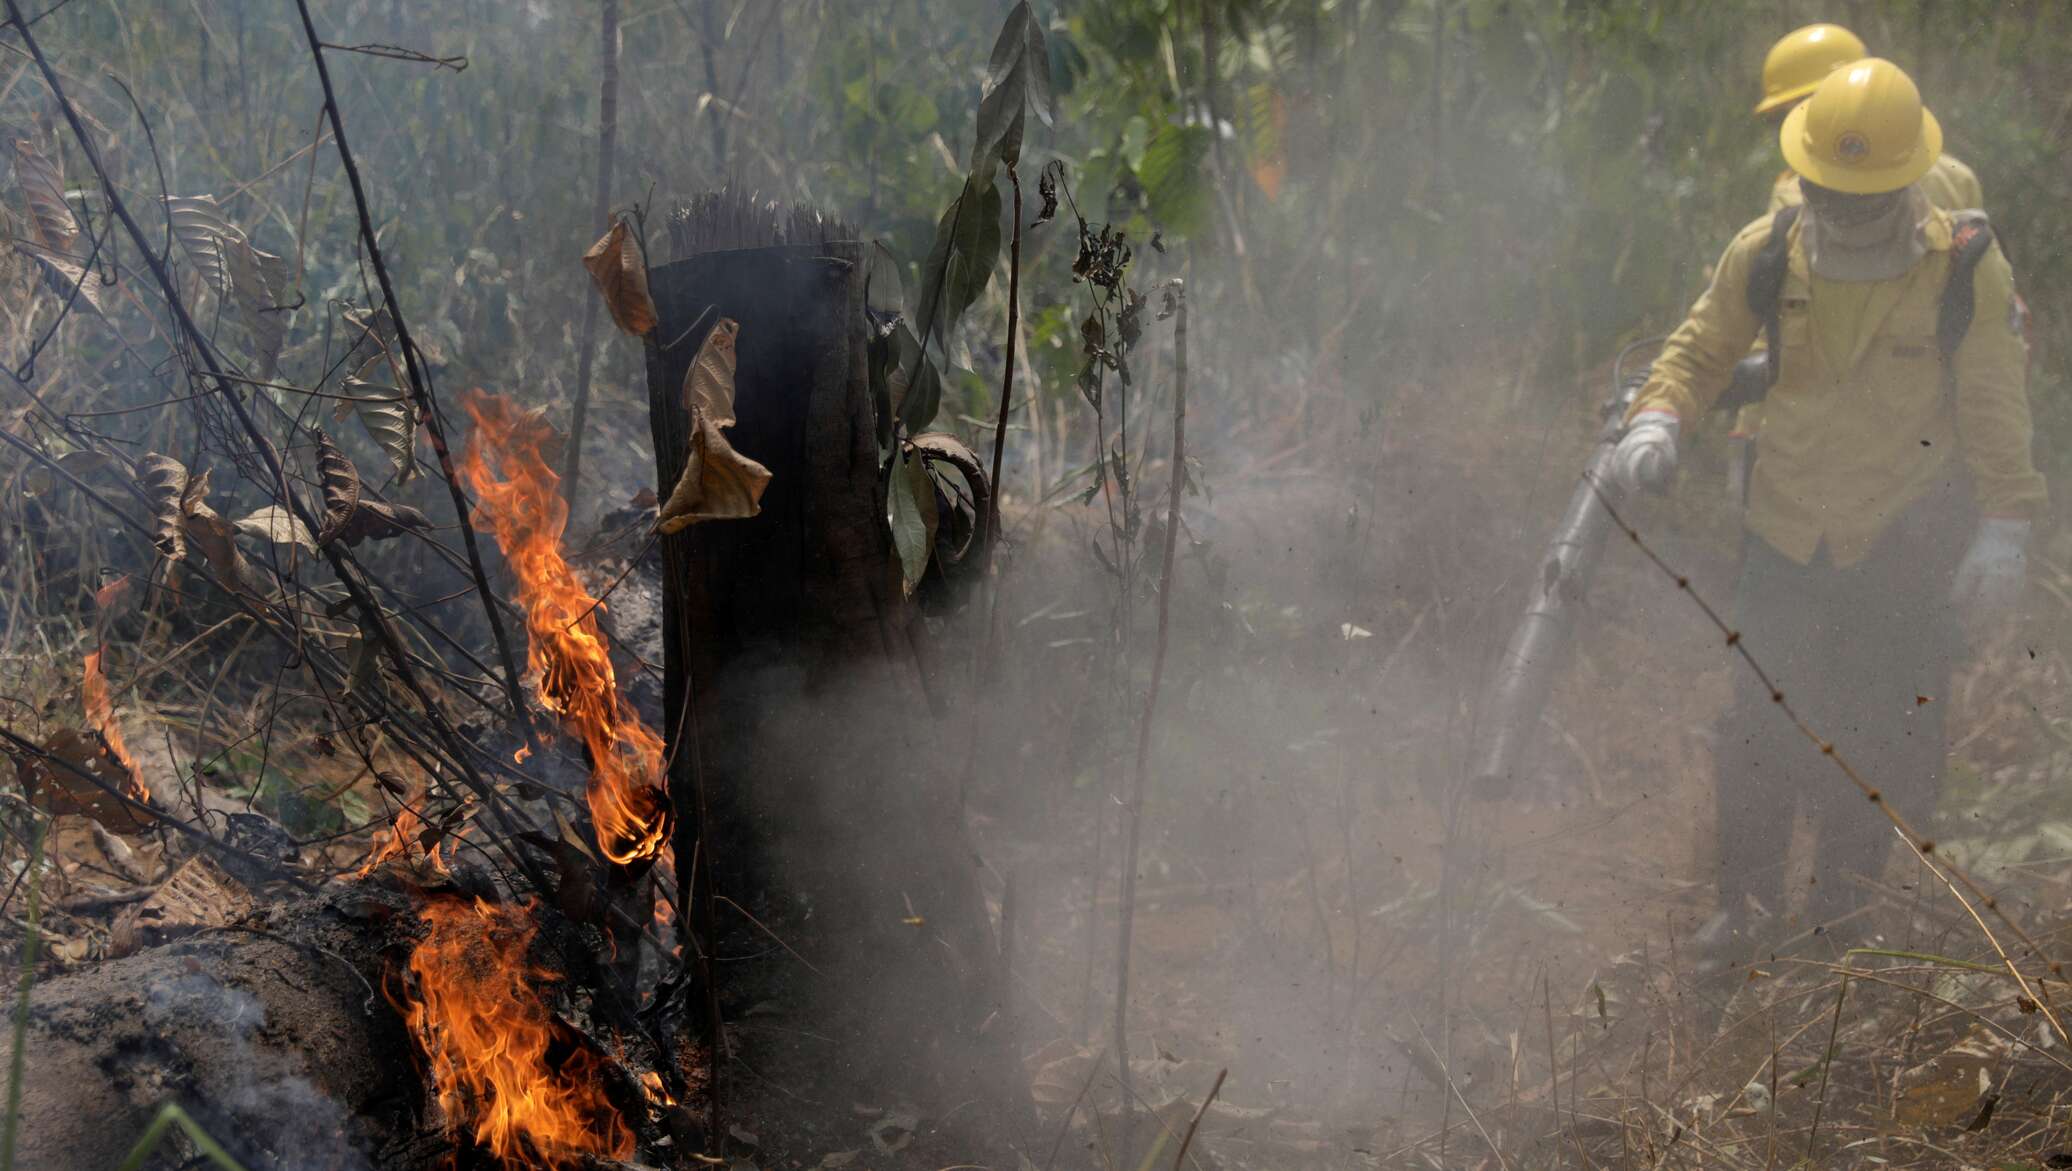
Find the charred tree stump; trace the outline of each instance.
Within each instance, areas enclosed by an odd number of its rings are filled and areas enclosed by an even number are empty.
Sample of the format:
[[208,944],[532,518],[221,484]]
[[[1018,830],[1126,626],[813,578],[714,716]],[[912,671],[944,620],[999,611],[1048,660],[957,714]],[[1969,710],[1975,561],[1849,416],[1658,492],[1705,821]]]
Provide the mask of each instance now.
[[711,862],[720,922],[700,924],[702,938],[741,939],[767,958],[725,964],[720,991],[746,1004],[776,1001],[827,1043],[785,1050],[750,1020],[729,1031],[728,1042],[761,1077],[784,1085],[781,1068],[811,1071],[817,1096],[837,1102],[841,1080],[901,1098],[926,1114],[980,1098],[969,1124],[989,1130],[1028,1111],[1000,1013],[1005,983],[951,771],[940,757],[914,642],[920,628],[900,583],[866,364],[865,246],[820,216],[723,194],[702,197],[671,219],[675,261],[651,269],[650,289],[660,320],[647,345],[658,496],[667,499],[684,466],[692,427],[682,388],[704,337],[723,317],[738,322],[734,447],[773,473],[758,517],[695,525],[663,540],[666,729],[679,864]]

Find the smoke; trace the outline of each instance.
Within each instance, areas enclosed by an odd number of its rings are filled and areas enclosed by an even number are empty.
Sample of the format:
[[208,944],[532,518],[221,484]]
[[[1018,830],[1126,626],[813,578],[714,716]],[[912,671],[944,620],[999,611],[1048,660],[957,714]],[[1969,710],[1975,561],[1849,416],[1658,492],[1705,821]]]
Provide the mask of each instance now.
[[364,1171],[371,1165],[349,1138],[355,1128],[342,1107],[295,1067],[315,1055],[288,1055],[262,1042],[270,1029],[265,1004],[250,994],[196,970],[154,980],[144,992],[143,1019],[160,1036],[194,1036],[210,1050],[204,1067],[212,1080],[197,1097],[180,1102],[206,1131],[248,1167],[301,1171]]

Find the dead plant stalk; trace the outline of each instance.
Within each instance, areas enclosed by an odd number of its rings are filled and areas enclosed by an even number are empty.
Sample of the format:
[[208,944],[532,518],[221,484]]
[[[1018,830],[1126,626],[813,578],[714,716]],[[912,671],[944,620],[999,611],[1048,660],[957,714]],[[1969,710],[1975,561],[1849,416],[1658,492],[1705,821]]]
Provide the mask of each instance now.
[[[1174,422],[1167,515],[1162,547],[1157,622],[1150,678],[1137,740],[1131,798],[1128,809],[1129,826],[1123,862],[1119,922],[1114,1042],[1118,1065],[1118,1077],[1128,1099],[1131,1085],[1127,1038],[1131,950],[1141,830],[1148,779],[1151,740],[1167,654],[1173,574],[1185,477],[1185,417],[1186,413],[1188,316],[1184,285],[1177,278],[1168,286],[1174,307],[1175,388],[1173,410]],[[1134,1130],[1134,1109],[1123,1127],[1123,1162],[1128,1162]]]

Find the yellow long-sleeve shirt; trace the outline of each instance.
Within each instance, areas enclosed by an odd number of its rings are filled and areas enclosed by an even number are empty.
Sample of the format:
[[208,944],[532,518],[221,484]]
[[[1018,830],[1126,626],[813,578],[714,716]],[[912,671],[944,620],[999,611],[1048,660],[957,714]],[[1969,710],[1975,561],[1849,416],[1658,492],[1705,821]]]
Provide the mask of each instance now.
[[[1985,208],[1982,187],[1974,171],[1960,160],[1949,154],[1942,154],[1932,168],[1917,183],[1932,205],[1950,211]],[[1773,184],[1768,211],[1773,214],[1782,207],[1803,205],[1803,197],[1797,173],[1787,167]],[[1741,409],[1733,433],[1740,437],[1754,437],[1761,429],[1762,408],[1758,403]],[[1762,339],[1758,338],[1756,349],[1762,349]]]
[[[1807,564],[1824,543],[1837,566],[1858,563],[1892,522],[1933,489],[1968,471],[1976,503],[1989,515],[2034,516],[2048,505],[2044,481],[2033,465],[2024,344],[2015,312],[2013,272],[1996,245],[1982,258],[1974,277],[1976,307],[1972,325],[1954,357],[1956,396],[1946,395],[1936,339],[1937,318],[1952,258],[1952,220],[1946,212],[1932,208],[1926,229],[1928,252],[1906,275],[1855,289],[1862,303],[1843,313],[1822,313],[1813,303],[1829,283],[1811,278],[1796,223],[1791,230],[1788,268],[1780,299],[1780,378],[1764,400],[1764,422],[1746,518],[1749,529],[1788,557]],[[1721,257],[1712,283],[1665,345],[1633,410],[1665,409],[1694,424],[1724,390],[1734,365],[1759,334],[1762,324],[1745,302],[1749,272],[1771,229],[1770,215],[1742,228]],[[1845,326],[1854,337],[1824,345],[1820,331]],[[1838,362],[1830,354],[1857,353],[1853,363]]]

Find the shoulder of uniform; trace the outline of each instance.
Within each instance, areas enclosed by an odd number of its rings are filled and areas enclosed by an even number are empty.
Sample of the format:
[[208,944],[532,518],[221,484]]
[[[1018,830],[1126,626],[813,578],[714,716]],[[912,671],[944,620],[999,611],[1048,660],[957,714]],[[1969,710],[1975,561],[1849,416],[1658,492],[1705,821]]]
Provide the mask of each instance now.
[[1974,170],[1955,156],[1945,153],[1938,160],[1939,164],[1952,173],[1970,178],[1975,181],[1976,177]]
[[1746,244],[1759,249],[1768,239],[1776,217],[1777,212],[1770,212],[1750,221],[1737,231],[1733,241],[1735,248]]

